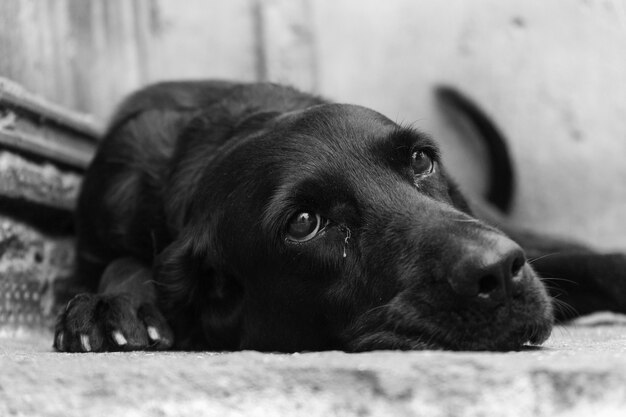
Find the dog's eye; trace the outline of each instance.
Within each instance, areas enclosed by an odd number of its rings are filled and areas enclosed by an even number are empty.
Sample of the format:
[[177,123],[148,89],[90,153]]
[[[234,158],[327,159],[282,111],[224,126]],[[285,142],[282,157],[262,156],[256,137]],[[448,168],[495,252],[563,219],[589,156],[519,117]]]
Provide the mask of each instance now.
[[304,242],[309,240],[316,236],[322,227],[322,219],[320,215],[307,212],[299,212],[291,220],[288,226],[287,237],[289,240],[297,242]]
[[422,151],[414,151],[411,156],[411,166],[415,175],[418,176],[428,175],[434,171],[434,162],[432,158],[426,153]]

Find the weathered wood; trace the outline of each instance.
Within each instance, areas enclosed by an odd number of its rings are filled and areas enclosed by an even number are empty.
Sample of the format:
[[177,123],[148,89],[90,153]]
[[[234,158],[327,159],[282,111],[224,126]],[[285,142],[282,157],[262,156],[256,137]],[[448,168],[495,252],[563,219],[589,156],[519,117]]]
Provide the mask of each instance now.
[[[44,135],[36,135],[20,132],[0,131],[0,145],[30,154],[34,155],[58,162],[75,168],[84,169],[88,166],[89,162],[93,156],[94,147],[83,144],[77,141],[68,140],[67,136],[57,135],[52,132]],[[10,112],[10,117],[14,117]]]
[[[86,167],[94,153],[100,129],[91,118],[68,110],[31,94],[15,83],[0,78],[0,295],[0,329],[48,328],[53,320],[55,303],[54,286],[70,275],[74,256],[72,238],[67,235],[71,229],[71,213],[75,204],[82,178],[78,172]],[[54,231],[55,237],[41,230]]]
[[131,90],[145,83],[147,79],[149,61],[144,58],[148,36],[151,30],[152,0],[52,0],[48,1],[26,0],[3,0],[0,5],[0,75],[11,79],[47,98],[69,108],[91,113],[102,119],[109,115],[115,103]]
[[209,2],[202,0],[187,0],[183,5],[178,0],[2,0],[0,7],[0,75],[20,83],[30,90],[68,108],[90,113],[103,120],[109,117],[115,105],[129,92],[150,82],[177,78],[227,78],[251,81],[257,79],[254,27],[253,0],[231,0],[227,2]]
[[87,139],[94,142],[101,133],[102,129],[93,116],[69,110],[45,99],[29,92],[18,84],[0,76],[0,106],[28,113],[34,118],[43,123],[51,123],[57,125],[61,128],[71,130]]
[[15,83],[0,77],[0,145],[77,168],[82,169],[86,168],[94,153],[97,140],[102,128],[96,124],[90,116],[85,115],[70,111],[30,93]]
[[35,163],[12,153],[0,150],[0,197],[17,199],[69,211],[74,209],[81,182],[81,176],[73,172],[64,171],[49,163]]

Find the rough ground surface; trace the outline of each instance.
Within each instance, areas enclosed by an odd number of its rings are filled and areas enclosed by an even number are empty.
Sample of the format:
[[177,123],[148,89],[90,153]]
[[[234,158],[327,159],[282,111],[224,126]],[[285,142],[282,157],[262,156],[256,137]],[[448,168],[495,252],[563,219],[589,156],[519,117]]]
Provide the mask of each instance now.
[[0,337],[0,416],[274,416],[278,415],[315,416],[525,416],[626,416],[626,323],[623,317],[608,315],[594,318],[575,326],[557,328],[543,348],[507,353],[397,352],[378,352],[359,354],[332,352],[285,355],[252,352],[222,353],[193,352],[80,354],[55,353],[50,350],[51,338],[38,336]]

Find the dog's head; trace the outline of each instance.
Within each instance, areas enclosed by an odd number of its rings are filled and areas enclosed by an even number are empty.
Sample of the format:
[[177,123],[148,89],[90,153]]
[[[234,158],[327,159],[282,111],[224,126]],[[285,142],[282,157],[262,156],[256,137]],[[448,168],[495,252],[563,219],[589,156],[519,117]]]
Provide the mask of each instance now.
[[199,316],[209,346],[282,351],[337,349],[356,351],[375,349],[421,349],[426,348],[507,350],[546,340],[552,327],[552,306],[543,286],[527,262],[520,247],[496,229],[475,219],[455,185],[447,177],[436,145],[429,137],[398,125],[374,111],[356,106],[329,104],[291,113],[264,115],[257,129],[244,128],[224,145],[210,163],[202,166],[180,237],[159,257],[161,283],[167,292],[166,309],[174,314],[184,305],[188,314]]

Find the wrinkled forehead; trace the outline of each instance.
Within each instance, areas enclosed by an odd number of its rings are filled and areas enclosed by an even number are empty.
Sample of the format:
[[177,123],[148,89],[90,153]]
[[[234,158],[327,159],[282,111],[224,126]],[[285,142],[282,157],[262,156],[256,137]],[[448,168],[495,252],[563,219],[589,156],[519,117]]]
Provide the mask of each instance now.
[[336,205],[338,201],[368,201],[378,188],[377,184],[399,182],[401,169],[410,166],[410,156],[413,149],[424,147],[436,148],[429,138],[411,129],[403,128],[377,112],[360,106],[329,104],[281,115],[256,132],[231,139],[207,166],[196,195],[197,207],[208,207],[225,202],[232,218],[237,213],[248,215],[255,210],[281,214],[291,207],[319,207]]
[[[382,189],[378,185],[402,182],[402,170],[408,168],[412,149],[430,148],[436,154],[437,148],[430,138],[411,129],[403,128],[375,111],[352,105],[323,105],[300,112],[284,115],[278,121],[274,136],[268,138],[274,157],[273,163],[276,182],[266,212],[264,223],[270,224],[272,215],[291,207],[328,208],[340,202],[372,201],[372,193]],[[390,190],[394,187],[382,188]]]
[[359,149],[378,138],[382,138],[396,130],[399,126],[379,113],[361,106],[341,104],[324,104],[282,115],[277,121],[277,128],[283,132],[287,138],[295,141],[295,145],[305,146],[309,144],[333,150],[339,149],[348,152],[351,144],[354,149]]
[[274,134],[267,138],[269,142],[265,146],[281,158],[279,162],[288,177],[294,170],[299,178],[303,173],[316,174],[338,173],[343,176],[350,174],[349,170],[366,165],[371,169],[381,165],[387,168],[400,153],[408,153],[412,149],[418,147],[428,147],[436,150],[436,146],[430,138],[412,129],[400,126],[378,112],[361,106],[340,104],[326,104],[282,115],[277,119]]

